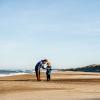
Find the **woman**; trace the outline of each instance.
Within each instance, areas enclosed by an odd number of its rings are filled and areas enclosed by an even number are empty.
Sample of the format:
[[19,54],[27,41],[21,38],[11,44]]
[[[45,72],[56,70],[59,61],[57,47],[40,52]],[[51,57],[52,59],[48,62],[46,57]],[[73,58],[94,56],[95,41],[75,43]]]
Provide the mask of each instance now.
[[48,61],[49,60],[45,59],[40,61],[36,64],[35,69],[35,70],[37,81],[41,81],[40,76],[40,70],[41,68],[45,69],[44,66]]

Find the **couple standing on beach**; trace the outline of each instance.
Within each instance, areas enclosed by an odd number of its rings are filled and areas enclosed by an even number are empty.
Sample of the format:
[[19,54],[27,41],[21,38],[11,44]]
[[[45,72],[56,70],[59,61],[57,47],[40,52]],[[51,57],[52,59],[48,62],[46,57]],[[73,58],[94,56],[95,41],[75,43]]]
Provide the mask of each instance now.
[[[41,68],[46,69],[47,82],[48,81],[50,81],[51,68],[51,64],[49,63],[47,59],[45,59],[40,61],[36,64],[35,69],[35,70],[37,81],[41,81],[40,74],[40,70]],[[44,66],[46,63],[47,67],[45,68]]]

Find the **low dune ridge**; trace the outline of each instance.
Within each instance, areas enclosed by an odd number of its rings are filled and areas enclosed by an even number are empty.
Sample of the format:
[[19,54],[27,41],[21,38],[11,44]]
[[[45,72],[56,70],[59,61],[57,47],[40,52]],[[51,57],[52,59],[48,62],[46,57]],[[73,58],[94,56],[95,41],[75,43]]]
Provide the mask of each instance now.
[[55,99],[60,100],[73,100],[100,100],[100,74],[98,73],[94,73],[76,72],[55,72],[57,73],[52,73],[52,80],[49,82],[46,81],[46,77],[45,73],[41,73],[41,77],[42,81],[38,82],[37,83],[35,75],[34,73],[32,74],[16,75],[14,76],[0,77],[0,100],[57,100]]

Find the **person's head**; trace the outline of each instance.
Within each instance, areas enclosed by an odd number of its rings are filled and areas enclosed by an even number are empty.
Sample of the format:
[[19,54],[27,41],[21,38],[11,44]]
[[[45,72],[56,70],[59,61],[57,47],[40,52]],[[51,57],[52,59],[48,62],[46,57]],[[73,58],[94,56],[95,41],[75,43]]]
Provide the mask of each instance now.
[[41,63],[45,64],[49,61],[46,59],[45,59],[41,61],[43,62]]
[[49,61],[47,64],[48,67],[51,67],[51,65]]

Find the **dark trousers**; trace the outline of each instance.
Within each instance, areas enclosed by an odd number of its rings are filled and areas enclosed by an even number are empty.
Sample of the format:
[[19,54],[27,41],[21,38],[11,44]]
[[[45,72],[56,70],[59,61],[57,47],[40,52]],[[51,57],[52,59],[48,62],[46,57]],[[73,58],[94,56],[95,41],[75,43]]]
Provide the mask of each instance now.
[[40,70],[36,70],[35,73],[36,71],[36,75],[37,81],[40,81]]
[[50,74],[46,74],[47,78],[47,81],[50,81],[51,79],[51,78]]

